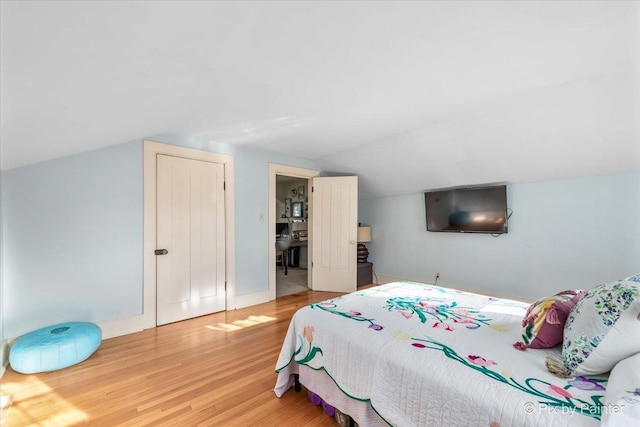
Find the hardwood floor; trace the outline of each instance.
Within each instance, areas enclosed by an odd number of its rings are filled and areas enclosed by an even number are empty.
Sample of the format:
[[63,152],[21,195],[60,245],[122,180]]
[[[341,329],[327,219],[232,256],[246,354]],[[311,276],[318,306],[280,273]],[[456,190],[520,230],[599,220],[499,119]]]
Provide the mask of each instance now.
[[103,341],[97,352],[84,362],[62,370],[34,375],[22,375],[8,368],[1,380],[0,392],[13,400],[5,417],[5,426],[57,426],[83,424],[102,426],[174,425],[183,426],[336,426],[335,421],[309,402],[306,392],[296,393],[291,389],[279,400],[272,391],[276,380],[275,365],[290,319],[295,311],[302,306],[339,295],[335,293],[309,291],[283,297],[272,302],[237,310],[209,315]]

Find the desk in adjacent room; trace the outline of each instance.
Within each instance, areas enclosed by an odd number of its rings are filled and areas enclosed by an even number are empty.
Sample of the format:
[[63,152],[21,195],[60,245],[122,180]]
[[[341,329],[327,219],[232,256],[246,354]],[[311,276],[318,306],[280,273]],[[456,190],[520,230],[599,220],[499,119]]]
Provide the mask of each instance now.
[[289,266],[293,267],[297,267],[307,269],[307,255],[308,241],[304,240],[303,241],[294,239],[291,242],[289,249]]

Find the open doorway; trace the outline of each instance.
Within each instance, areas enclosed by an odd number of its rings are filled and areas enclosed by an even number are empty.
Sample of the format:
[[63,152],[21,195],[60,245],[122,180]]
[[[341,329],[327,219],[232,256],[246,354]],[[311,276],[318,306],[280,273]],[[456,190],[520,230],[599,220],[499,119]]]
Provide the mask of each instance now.
[[276,268],[276,298],[283,296],[306,291],[309,289],[308,282],[308,259],[309,215],[308,180],[301,178],[284,175],[276,175],[276,216],[275,220]]
[[[288,293],[288,291],[297,292],[314,288],[311,279],[311,268],[313,231],[311,220],[312,202],[310,193],[312,178],[319,176],[319,171],[278,164],[269,164],[269,292],[271,300]],[[282,240],[285,234],[291,240],[285,252],[280,244],[276,245],[277,240]]]

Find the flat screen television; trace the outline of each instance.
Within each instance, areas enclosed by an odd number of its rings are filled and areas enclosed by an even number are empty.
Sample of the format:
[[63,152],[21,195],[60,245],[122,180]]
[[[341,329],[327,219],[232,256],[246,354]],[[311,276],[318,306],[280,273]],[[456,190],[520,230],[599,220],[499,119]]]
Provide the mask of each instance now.
[[506,185],[458,188],[425,192],[425,201],[427,230],[434,232],[452,232],[475,233],[503,234],[508,232],[507,196]]

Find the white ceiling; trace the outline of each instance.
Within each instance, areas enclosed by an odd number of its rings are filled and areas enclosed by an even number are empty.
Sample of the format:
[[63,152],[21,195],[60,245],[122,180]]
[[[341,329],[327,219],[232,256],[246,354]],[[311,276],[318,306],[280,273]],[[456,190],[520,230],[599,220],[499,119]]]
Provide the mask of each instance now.
[[414,193],[430,188],[497,182],[516,183],[640,170],[640,2],[593,1],[541,2],[268,2],[73,1],[67,2],[1,1],[1,115],[2,169],[7,169],[109,145],[171,133],[261,148],[316,161],[323,170],[359,174],[361,198]]

